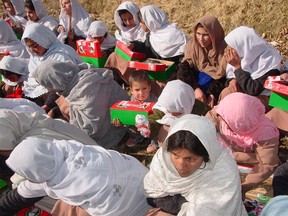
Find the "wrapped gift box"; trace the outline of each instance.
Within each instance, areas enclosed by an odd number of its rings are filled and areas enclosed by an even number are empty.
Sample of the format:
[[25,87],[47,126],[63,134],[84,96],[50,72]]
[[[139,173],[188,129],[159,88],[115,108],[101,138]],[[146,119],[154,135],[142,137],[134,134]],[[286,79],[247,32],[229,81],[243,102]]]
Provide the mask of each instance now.
[[129,61],[128,63],[128,67],[133,68],[145,70],[147,70],[149,75],[150,79],[155,80],[164,81],[168,80],[168,79],[173,72],[175,72],[176,68],[175,62],[157,59],[149,58],[144,61],[145,62]]
[[50,216],[50,213],[47,212],[33,205],[33,206],[28,207],[21,210],[15,215],[17,216]]
[[115,49],[115,52],[122,57],[125,61],[136,60],[142,61],[145,60],[146,56],[146,54],[144,53],[134,52],[129,49],[125,44],[119,41],[117,41]]
[[107,58],[107,56],[104,56],[102,52],[100,47],[100,43],[97,41],[89,41],[85,40],[81,39],[83,40],[77,40],[76,42],[76,46],[77,52],[80,57],[84,62],[89,63],[96,67],[97,68],[103,68],[106,62]]
[[288,96],[285,96],[281,94],[279,94],[275,92],[271,92],[269,101],[269,105],[275,107],[276,107],[285,111],[288,111]]
[[285,96],[288,96],[288,82],[286,81],[281,80],[279,76],[269,76],[266,80],[264,84],[264,86],[265,88],[270,90],[279,94],[281,94]]
[[110,111],[111,121],[112,123],[115,118],[118,118],[121,123],[127,125],[135,125],[135,118],[137,114],[141,114],[147,117],[148,119],[148,115],[152,114],[152,107],[156,104],[153,102],[144,102],[124,101],[119,101],[114,104],[114,105],[110,107]]

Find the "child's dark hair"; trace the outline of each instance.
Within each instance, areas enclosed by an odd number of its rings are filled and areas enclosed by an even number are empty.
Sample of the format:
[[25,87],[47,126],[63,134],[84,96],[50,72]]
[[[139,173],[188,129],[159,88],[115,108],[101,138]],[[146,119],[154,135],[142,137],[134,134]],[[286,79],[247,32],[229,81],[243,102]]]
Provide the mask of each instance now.
[[35,11],[35,8],[33,3],[32,0],[25,0],[25,7],[31,10]]
[[121,17],[121,15],[128,13],[132,14],[127,10],[126,9],[122,9],[117,11],[120,17]]
[[14,9],[14,6],[13,5],[10,0],[2,0],[2,3],[5,9],[6,9],[5,4],[3,3],[8,3],[12,6],[13,6]]
[[2,76],[6,78],[6,77],[10,75],[14,75],[14,74],[18,76],[19,77],[21,77],[21,75],[13,72],[2,69],[0,69],[0,73]]
[[209,160],[209,155],[207,151],[201,142],[196,135],[195,135],[189,131],[181,130],[182,131],[178,131],[170,136],[167,141],[167,151],[170,152],[174,149],[178,148],[182,148],[186,149],[195,154],[204,158],[204,162],[208,162]]
[[184,82],[189,85],[194,89],[196,88],[198,84],[197,83],[197,77],[199,72],[197,71],[193,68],[191,68],[188,61],[184,61],[178,65],[179,67],[177,73],[177,79],[178,79]]
[[134,82],[141,82],[145,81],[146,82],[150,85],[151,85],[151,81],[149,77],[147,72],[143,70],[137,70],[133,72],[129,77],[129,84],[131,88]]

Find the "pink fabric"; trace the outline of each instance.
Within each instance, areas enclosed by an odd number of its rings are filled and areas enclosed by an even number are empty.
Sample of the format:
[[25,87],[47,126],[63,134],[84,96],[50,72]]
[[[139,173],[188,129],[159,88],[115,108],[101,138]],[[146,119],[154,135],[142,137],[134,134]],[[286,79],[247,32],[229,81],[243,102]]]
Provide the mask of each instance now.
[[279,136],[279,132],[275,125],[265,115],[265,107],[258,98],[242,93],[237,92],[228,95],[222,100],[221,100],[219,105],[215,107],[215,111],[219,114],[222,119],[220,123],[220,132],[231,142],[235,141],[237,145],[244,148],[251,147],[257,142],[266,140],[274,138]]

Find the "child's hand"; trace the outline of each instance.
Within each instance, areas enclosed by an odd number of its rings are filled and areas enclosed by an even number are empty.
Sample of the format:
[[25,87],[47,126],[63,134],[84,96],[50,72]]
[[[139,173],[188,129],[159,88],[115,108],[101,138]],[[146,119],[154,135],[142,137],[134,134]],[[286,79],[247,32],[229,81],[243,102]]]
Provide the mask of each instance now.
[[112,124],[116,127],[118,127],[122,126],[122,124],[118,118],[117,118],[113,119],[113,120]]

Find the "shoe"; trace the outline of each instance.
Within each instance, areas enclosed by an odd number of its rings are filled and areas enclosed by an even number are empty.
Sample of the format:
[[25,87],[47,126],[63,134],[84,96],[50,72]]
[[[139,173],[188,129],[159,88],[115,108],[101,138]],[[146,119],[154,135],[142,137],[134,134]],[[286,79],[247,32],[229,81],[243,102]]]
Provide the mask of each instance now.
[[137,144],[143,141],[144,139],[145,138],[141,135],[137,135],[139,136],[129,138],[126,143],[126,146],[129,147],[133,147]]
[[156,152],[159,148],[159,146],[153,139],[146,149],[146,151],[149,155],[150,154],[156,153]]

